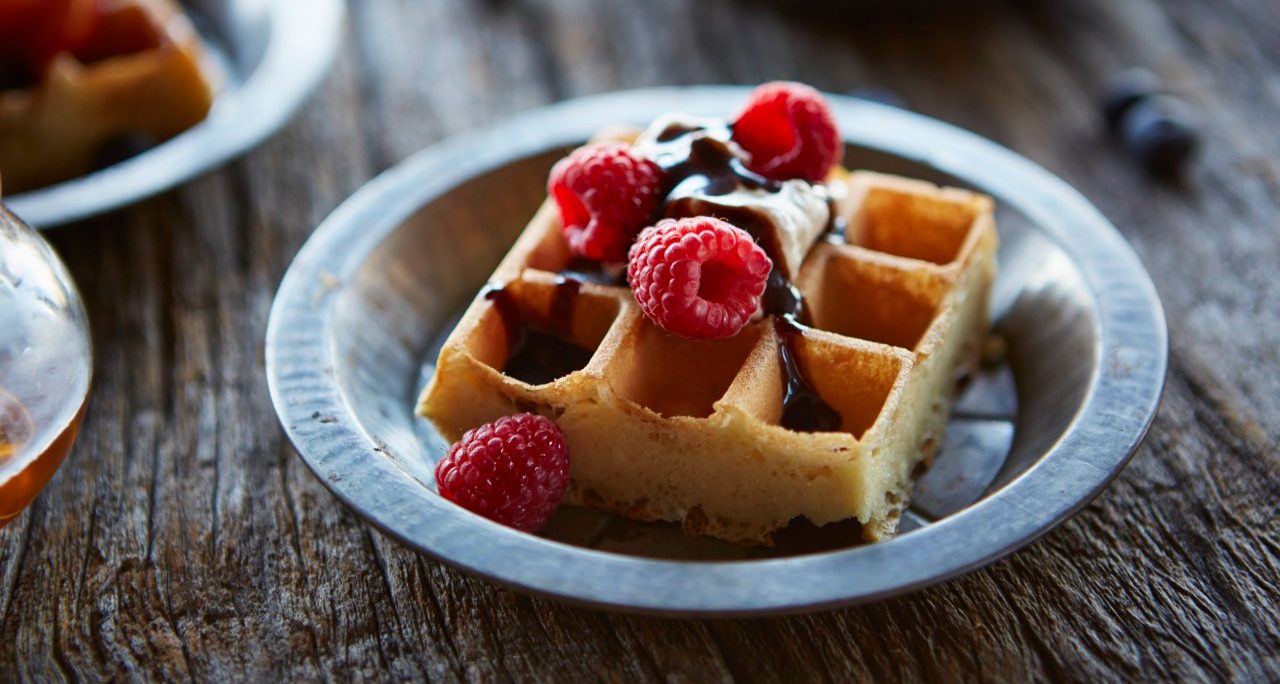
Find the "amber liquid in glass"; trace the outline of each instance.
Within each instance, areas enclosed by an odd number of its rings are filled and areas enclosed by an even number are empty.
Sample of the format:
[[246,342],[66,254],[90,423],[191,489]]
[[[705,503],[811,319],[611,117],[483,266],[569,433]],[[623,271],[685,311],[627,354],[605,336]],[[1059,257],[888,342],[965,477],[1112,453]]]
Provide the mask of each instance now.
[[0,389],[0,410],[5,414],[0,419],[0,464],[15,459],[26,464],[0,486],[0,528],[6,524],[20,513],[40,492],[52,477],[74,443],[84,412],[83,404],[69,422],[57,432],[47,446],[36,454],[35,447],[29,447],[35,431],[28,417],[17,418],[14,411],[26,411],[6,392]]
[[70,450],[83,417],[90,376],[91,355],[77,310],[30,244],[1,244],[0,267],[0,527],[19,514],[44,488]]

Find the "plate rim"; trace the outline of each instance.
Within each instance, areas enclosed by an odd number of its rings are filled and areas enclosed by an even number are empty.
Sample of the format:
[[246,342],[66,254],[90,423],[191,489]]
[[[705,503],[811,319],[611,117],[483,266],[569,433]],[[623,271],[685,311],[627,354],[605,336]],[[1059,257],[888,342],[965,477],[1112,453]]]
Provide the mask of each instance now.
[[130,205],[198,177],[252,149],[285,125],[325,76],[336,58],[346,0],[269,0],[269,38],[260,65],[230,94],[216,103],[208,118],[164,143],[120,163],[60,183],[3,198],[10,210],[39,231],[72,223]]
[[[1073,261],[1096,305],[1098,326],[1095,374],[1082,405],[1068,429],[1032,468],[975,504],[938,523],[882,543],[815,555],[766,560],[685,562],[638,558],[566,545],[505,528],[443,501],[377,452],[386,447],[363,433],[326,368],[332,353],[327,324],[337,289],[391,231],[425,202],[508,161],[587,139],[600,124],[642,117],[628,113],[713,105],[728,112],[751,88],[743,86],[685,86],[621,91],[569,100],[520,114],[486,129],[447,139],[427,148],[374,178],[339,206],[308,239],[285,274],[270,313],[266,342],[266,374],[274,407],[299,456],[339,499],[375,526],[417,550],[463,570],[514,588],[576,604],[644,614],[711,617],[794,613],[873,601],[928,587],[994,562],[1043,535],[1091,501],[1129,461],[1152,423],[1162,395],[1168,360],[1167,324],[1154,286],[1136,255],[1111,223],[1082,195],[1050,172],[996,143],[949,124],[891,106],[828,94],[847,142],[909,159],[962,179],[1012,205],[1039,224]],[[361,500],[375,484],[380,499],[376,508]],[[979,528],[986,543],[979,551],[967,540]]]

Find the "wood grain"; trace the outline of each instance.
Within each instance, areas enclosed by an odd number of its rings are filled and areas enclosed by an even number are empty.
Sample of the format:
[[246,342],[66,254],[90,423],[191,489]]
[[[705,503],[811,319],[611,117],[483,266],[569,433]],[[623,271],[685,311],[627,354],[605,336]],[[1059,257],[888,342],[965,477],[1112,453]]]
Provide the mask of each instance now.
[[[282,134],[241,160],[152,201],[51,234],[87,297],[98,357],[88,417],[79,443],[44,495],[0,535],[0,679],[570,680],[1274,680],[1280,678],[1280,280],[1273,275],[1280,260],[1280,81],[1280,5],[1265,0],[1013,2],[908,3],[888,14],[831,3],[798,13],[764,0],[651,1],[531,0],[360,0],[353,2],[345,50],[322,91]],[[1025,154],[1074,184],[1120,226],[1152,273],[1168,312],[1172,344],[1169,389],[1147,442],[1123,475],[1083,512],[1024,552],[948,585],[868,607],[787,619],[700,622],[636,618],[582,610],[520,596],[425,560],[371,529],[337,502],[292,453],[276,423],[264,382],[262,344],[270,301],[289,260],[318,221],[369,177],[429,143],[563,97],[656,84],[761,81],[794,77],[835,92],[866,86],[891,87],[919,112],[965,126]],[[1131,64],[1154,67],[1203,114],[1206,142],[1201,159],[1179,184],[1150,181],[1100,131],[1094,96],[1109,73]]]

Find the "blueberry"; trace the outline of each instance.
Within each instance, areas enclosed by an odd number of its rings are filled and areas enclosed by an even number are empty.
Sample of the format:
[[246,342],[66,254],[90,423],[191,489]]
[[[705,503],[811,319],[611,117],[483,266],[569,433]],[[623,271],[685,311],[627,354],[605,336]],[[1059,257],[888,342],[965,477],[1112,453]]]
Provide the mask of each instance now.
[[1109,81],[1102,98],[1101,104],[1104,117],[1109,127],[1114,130],[1119,127],[1126,112],[1140,100],[1161,93],[1163,89],[1163,85],[1159,77],[1150,70],[1142,68],[1132,68],[1118,73]]
[[895,92],[886,88],[874,86],[868,86],[854,89],[848,92],[848,95],[861,99],[888,105],[904,109],[908,109],[905,100]]
[[1192,155],[1200,144],[1195,115],[1185,101],[1169,95],[1155,95],[1142,98],[1130,106],[1120,120],[1120,135],[1126,149],[1151,172],[1160,175],[1173,175]]

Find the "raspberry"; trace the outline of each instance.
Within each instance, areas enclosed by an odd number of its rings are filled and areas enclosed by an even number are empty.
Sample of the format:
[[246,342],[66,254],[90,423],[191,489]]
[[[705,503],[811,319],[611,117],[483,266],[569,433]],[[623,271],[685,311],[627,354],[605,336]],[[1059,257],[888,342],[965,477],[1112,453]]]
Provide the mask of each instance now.
[[629,277],[634,296],[647,316],[667,331],[692,339],[731,337],[744,327],[756,310],[772,266],[771,260],[748,232],[719,219],[700,216],[681,219],[666,219],[643,231],[630,250]]
[[556,164],[549,177],[548,192],[554,199],[560,211],[562,230],[571,250],[582,257],[607,262],[622,262],[633,237],[652,220],[661,199],[661,171],[656,164],[635,154],[628,145],[621,143],[602,143],[581,147]]
[[569,463],[564,434],[554,422],[544,417],[525,413],[504,417],[469,431],[456,443],[436,466],[435,475],[440,495],[464,508],[500,523],[528,532],[538,530],[558,507],[569,482]]
[[841,157],[841,138],[831,110],[821,94],[809,86],[792,82],[773,82],[756,87],[733,125],[733,139],[751,155],[750,168],[757,173],[776,180],[802,178],[813,182],[822,181]]

